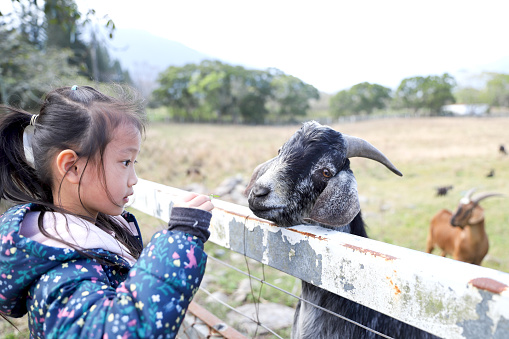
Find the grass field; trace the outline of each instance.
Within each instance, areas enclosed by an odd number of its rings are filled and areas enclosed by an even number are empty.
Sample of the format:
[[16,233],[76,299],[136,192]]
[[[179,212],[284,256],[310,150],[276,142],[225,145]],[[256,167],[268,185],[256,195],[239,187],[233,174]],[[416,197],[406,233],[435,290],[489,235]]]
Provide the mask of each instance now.
[[[498,150],[500,144],[509,145],[509,118],[447,118],[390,119],[335,125],[330,125],[343,133],[364,138],[384,152],[403,174],[403,178],[396,176],[376,162],[360,158],[351,159],[352,167],[358,182],[362,210],[371,238],[418,250],[424,250],[429,221],[436,212],[443,208],[454,209],[465,192],[474,187],[480,192],[486,191],[504,193],[506,197],[485,199],[481,205],[485,208],[487,230],[490,240],[491,248],[483,266],[509,272],[509,252],[505,245],[509,239],[509,156],[502,156]],[[179,125],[158,124],[149,126],[138,166],[138,175],[142,178],[176,187],[184,187],[197,181],[210,189],[210,193],[226,178],[239,174],[248,180],[255,166],[276,155],[279,147],[300,125],[283,126]],[[446,196],[436,197],[436,187],[453,184],[453,188]],[[186,176],[187,169],[198,167],[203,175],[199,178]],[[496,172],[493,177],[485,177],[492,168]]]
[[[454,209],[465,192],[474,187],[480,192],[502,192],[506,197],[488,198],[481,203],[485,211],[486,227],[490,242],[490,251],[481,265],[509,273],[509,156],[501,155],[498,150],[500,143],[509,146],[509,118],[498,117],[484,118],[458,118],[444,117],[376,120],[330,126],[341,132],[366,139],[382,151],[405,176],[399,178],[376,162],[359,158],[351,159],[351,166],[356,176],[363,214],[370,238],[424,252],[430,218],[442,208]],[[146,139],[143,144],[137,167],[139,177],[181,189],[196,181],[212,192],[225,178],[240,175],[248,180],[255,166],[276,155],[279,148],[300,126],[250,126],[175,124],[153,124],[148,126]],[[207,250],[212,254],[241,267],[249,266],[252,273],[297,294],[300,285],[292,278],[233,253],[226,252],[214,244],[207,244]],[[242,276],[227,275],[224,269],[209,259],[206,276],[207,289],[233,295],[243,279]],[[146,241],[155,230],[165,226],[159,221],[137,213]],[[264,289],[263,299],[294,306],[295,300]],[[453,184],[453,188],[446,196],[436,197],[436,187]],[[202,174],[198,177],[186,175],[189,168],[199,168]],[[222,318],[228,310],[211,309]],[[205,301],[208,296],[199,291],[196,299]],[[260,286],[254,284],[254,292],[249,298],[258,295]],[[493,169],[496,175],[488,178],[486,174]],[[3,324],[0,320],[0,333],[4,333]],[[284,337],[289,337],[287,330],[280,333]],[[16,334],[9,334],[8,338],[17,338]]]

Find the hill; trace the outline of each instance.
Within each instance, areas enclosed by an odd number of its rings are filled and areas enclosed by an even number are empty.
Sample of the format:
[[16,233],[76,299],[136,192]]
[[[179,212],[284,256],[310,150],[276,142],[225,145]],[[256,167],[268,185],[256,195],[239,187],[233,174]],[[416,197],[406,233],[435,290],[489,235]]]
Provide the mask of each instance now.
[[155,85],[158,74],[162,71],[171,66],[182,66],[189,63],[200,63],[202,60],[214,58],[188,47],[183,44],[163,38],[142,30],[130,29],[119,29],[115,31],[113,40],[109,44],[110,47],[109,52],[111,57],[120,61],[122,67],[128,70],[134,82],[145,92],[151,90]]

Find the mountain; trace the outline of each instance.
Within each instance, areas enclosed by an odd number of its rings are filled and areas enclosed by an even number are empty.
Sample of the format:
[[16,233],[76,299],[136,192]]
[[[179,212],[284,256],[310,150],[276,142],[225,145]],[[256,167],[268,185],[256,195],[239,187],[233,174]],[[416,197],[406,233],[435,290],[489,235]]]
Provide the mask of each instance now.
[[109,43],[109,52],[111,57],[120,61],[123,68],[128,70],[133,80],[139,88],[143,88],[143,92],[148,92],[154,88],[158,74],[170,66],[182,66],[189,63],[199,63],[203,60],[208,59],[217,59],[190,48],[180,43],[156,36],[143,30],[129,29],[117,29],[114,34],[114,38]]

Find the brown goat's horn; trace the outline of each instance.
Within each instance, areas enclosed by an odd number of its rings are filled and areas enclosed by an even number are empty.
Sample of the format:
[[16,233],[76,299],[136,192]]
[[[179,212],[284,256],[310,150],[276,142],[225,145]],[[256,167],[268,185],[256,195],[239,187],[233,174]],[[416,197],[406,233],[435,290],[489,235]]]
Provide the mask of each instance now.
[[476,188],[473,188],[466,192],[466,193],[464,197],[465,200],[469,202],[471,201],[471,198],[473,194],[476,190]]
[[496,196],[501,196],[504,194],[496,193],[481,193],[474,198],[476,199],[472,199],[472,201],[474,204],[478,204],[480,201],[489,197]]
[[402,174],[389,160],[385,155],[368,142],[360,138],[342,134],[345,141],[346,141],[347,153],[347,158],[356,157],[362,157],[374,160],[384,165],[394,173],[399,176],[402,176]]

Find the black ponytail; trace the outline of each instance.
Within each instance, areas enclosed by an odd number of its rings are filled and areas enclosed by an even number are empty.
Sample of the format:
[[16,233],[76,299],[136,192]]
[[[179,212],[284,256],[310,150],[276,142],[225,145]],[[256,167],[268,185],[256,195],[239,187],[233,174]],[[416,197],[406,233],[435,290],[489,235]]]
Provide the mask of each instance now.
[[44,202],[51,202],[51,189],[49,185],[40,181],[32,164],[27,161],[24,149],[23,136],[25,129],[29,125],[33,115],[20,109],[0,105],[0,138],[2,145],[0,148],[0,200],[6,200],[15,204],[46,201]]

